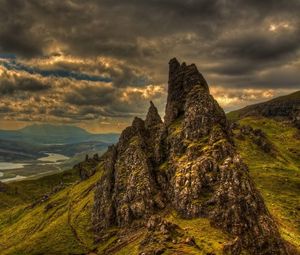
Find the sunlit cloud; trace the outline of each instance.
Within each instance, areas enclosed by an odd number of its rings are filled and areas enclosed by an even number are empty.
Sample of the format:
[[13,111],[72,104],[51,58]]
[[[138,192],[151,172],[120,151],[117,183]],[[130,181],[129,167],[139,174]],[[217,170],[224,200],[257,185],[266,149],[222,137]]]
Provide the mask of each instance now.
[[295,30],[294,29],[294,27],[290,24],[287,22],[280,22],[278,23],[273,23],[269,25],[269,31],[274,32],[287,31]]
[[243,107],[244,106],[269,100],[275,97],[288,94],[293,92],[293,89],[228,89],[223,87],[213,86],[211,89],[211,93],[222,107],[228,112],[228,111]]

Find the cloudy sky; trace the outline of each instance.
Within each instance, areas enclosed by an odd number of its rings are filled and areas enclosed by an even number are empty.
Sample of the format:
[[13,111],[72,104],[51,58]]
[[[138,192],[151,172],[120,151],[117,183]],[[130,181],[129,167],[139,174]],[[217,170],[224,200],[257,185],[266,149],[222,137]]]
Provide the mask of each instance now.
[[129,124],[134,116],[144,117],[149,104],[152,99],[163,116],[166,97],[167,71],[169,59],[176,56],[178,60],[196,64],[210,85],[211,92],[226,111],[269,99],[276,96],[290,93],[300,89],[300,0],[294,0],[149,0],[85,0],[0,0],[0,129],[15,129],[34,123],[52,123],[77,125],[85,128],[92,132],[114,132],[119,131]]

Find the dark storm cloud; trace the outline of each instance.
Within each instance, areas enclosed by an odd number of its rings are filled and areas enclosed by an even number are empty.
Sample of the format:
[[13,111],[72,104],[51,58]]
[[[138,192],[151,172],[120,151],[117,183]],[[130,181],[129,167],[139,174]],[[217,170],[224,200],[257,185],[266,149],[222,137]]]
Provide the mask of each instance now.
[[[155,0],[139,1],[134,0],[112,1],[61,1],[49,0],[43,1],[30,0],[26,1],[17,1],[17,7],[13,6],[10,1],[1,1],[1,10],[10,10],[11,14],[1,17],[0,44],[3,50],[27,56],[45,55],[51,42],[58,42],[65,45],[67,52],[74,55],[89,56],[101,55],[123,59],[135,64],[141,64],[147,67],[153,67],[153,62],[166,63],[168,57],[175,55],[197,60],[193,54],[198,56],[199,61],[217,61],[222,63],[226,59],[234,59],[248,62],[247,66],[250,73],[256,65],[255,61],[268,62],[283,58],[288,62],[299,50],[299,19],[298,12],[300,8],[299,1],[294,0],[288,1],[236,1],[217,0],[187,1],[171,0],[159,1]],[[297,28],[288,34],[284,33],[275,37],[268,33],[268,27],[262,28],[267,25],[268,21],[277,23],[285,19]],[[196,35],[193,45],[189,45],[184,40],[176,38],[172,41],[171,36],[189,33]],[[225,64],[220,67],[220,73],[234,75],[234,68],[229,68],[228,72]],[[141,38],[146,40],[154,41],[154,45],[141,43]],[[238,74],[240,70],[238,63],[234,63]],[[232,30],[236,31],[225,38],[223,34],[229,34]],[[170,41],[166,41],[169,37]]]
[[[147,105],[150,99],[145,98],[145,90],[135,91],[128,91],[125,89],[121,90],[113,87],[103,87],[91,85],[86,85],[74,88],[65,94],[64,101],[79,108],[78,116],[90,116],[119,117],[131,117],[135,115],[143,115]],[[154,99],[161,96],[161,92],[157,92],[152,94],[151,99]]]
[[224,47],[224,56],[229,57],[233,57],[241,59],[257,61],[275,61],[279,59],[283,59],[291,54],[296,54],[299,49],[300,31],[294,32],[288,36],[276,36],[275,38],[271,36],[263,35],[258,36],[256,35],[251,35],[240,38],[232,39],[225,42],[220,45]]
[[32,38],[29,33],[28,30],[29,32],[30,27],[23,26],[22,24],[10,24],[5,28],[1,27],[0,37],[1,45],[0,51],[6,51],[11,52],[22,55],[27,57],[38,56],[42,54],[42,45],[39,45],[39,39],[37,38]]
[[115,91],[115,89],[111,87],[82,86],[82,87],[74,89],[65,95],[65,101],[72,104],[77,105],[107,105],[111,103],[114,101]]
[[105,77],[93,75],[90,75],[83,73],[72,71],[65,69],[42,70],[38,68],[33,67],[18,63],[15,59],[10,61],[0,62],[0,65],[2,65],[8,70],[14,70],[25,71],[31,74],[39,74],[45,77],[52,76],[66,78],[64,77],[71,78],[76,80],[97,81],[106,82],[110,82],[113,80],[109,77]]
[[5,59],[4,68],[9,71],[23,73],[20,77],[15,76],[14,80],[0,81],[0,93],[7,95],[14,95],[13,99],[26,101],[28,91],[40,92],[41,97],[36,98],[34,102],[27,102],[22,107],[40,107],[44,113],[54,117],[71,120],[86,120],[104,117],[129,117],[133,115],[142,115],[147,108],[147,101],[154,98],[160,106],[164,105],[167,77],[168,59],[175,56],[181,61],[194,62],[215,90],[214,94],[220,101],[225,94],[224,106],[230,101],[231,106],[268,98],[276,93],[267,93],[260,97],[264,90],[294,90],[299,88],[300,48],[300,0],[294,0],[186,0],[118,0],[114,1],[104,0],[68,0],[64,1],[54,0],[14,0],[0,0],[0,57]]
[[290,31],[286,31],[282,34],[280,33],[273,35],[269,33],[254,33],[238,36],[235,38],[228,38],[224,40],[220,40],[216,45],[216,47],[215,56],[222,63],[210,70],[220,74],[235,75],[250,74],[254,71],[258,70],[267,69],[276,66],[281,66],[285,64],[298,59],[300,55],[299,56],[300,45],[299,47],[300,35],[300,28]]
[[39,34],[35,32],[33,28],[36,21],[30,13],[30,8],[27,8],[30,2],[19,0],[14,1],[4,0],[0,0],[0,23],[1,21],[0,30],[0,52],[6,52],[15,54],[19,54],[27,57],[38,56],[42,54],[42,49],[45,38]]
[[51,88],[50,84],[46,82],[46,83],[34,78],[27,78],[15,76],[5,76],[7,77],[2,76],[0,80],[0,95],[11,95],[17,92],[28,92],[32,93],[37,92],[41,92],[47,90]]

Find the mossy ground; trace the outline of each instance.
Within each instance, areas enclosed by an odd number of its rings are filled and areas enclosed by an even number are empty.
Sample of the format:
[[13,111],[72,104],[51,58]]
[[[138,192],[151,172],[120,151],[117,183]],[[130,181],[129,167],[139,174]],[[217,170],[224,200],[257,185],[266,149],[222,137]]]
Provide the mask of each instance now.
[[284,239],[295,245],[300,251],[300,160],[300,146],[299,131],[288,123],[265,118],[254,118],[249,117],[238,121],[243,125],[249,125],[255,128],[259,128],[265,132],[269,140],[275,148],[276,152],[274,155],[264,152],[248,138],[241,140],[235,139],[238,150],[249,167],[250,173],[254,180],[266,203],[268,208],[280,227],[280,231]]
[[93,248],[93,234],[91,230],[91,211],[93,203],[93,188],[102,173],[98,172],[96,175],[84,182],[72,184],[61,191],[55,194],[47,201],[31,208],[30,204],[22,203],[12,208],[4,209],[0,211],[0,254],[79,254],[88,251]]
[[39,198],[44,194],[50,191],[61,183],[68,185],[80,179],[78,175],[74,170],[69,170],[67,171],[49,176],[42,177],[37,180],[24,180],[22,181],[9,183],[7,192],[0,192],[0,211],[5,210],[3,209],[10,208],[22,204],[26,204],[35,200]]
[[166,254],[178,254],[202,254],[204,255],[209,254],[213,254],[217,255],[219,254],[223,254],[223,245],[230,240],[230,236],[211,226],[209,220],[205,218],[189,219],[182,219],[175,213],[168,215],[167,220],[173,223],[178,225],[182,229],[183,229],[188,236],[192,236],[195,238],[195,242],[200,249],[196,249],[195,247],[184,245],[176,245],[176,251],[173,250],[173,253],[172,253],[172,249],[168,252]]

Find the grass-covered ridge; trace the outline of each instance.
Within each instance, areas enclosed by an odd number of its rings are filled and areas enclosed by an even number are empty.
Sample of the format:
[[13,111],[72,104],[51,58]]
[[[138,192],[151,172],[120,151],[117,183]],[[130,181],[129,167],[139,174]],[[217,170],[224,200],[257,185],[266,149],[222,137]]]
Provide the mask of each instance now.
[[256,129],[261,129],[265,134],[276,150],[275,154],[266,153],[262,150],[248,137],[244,140],[235,139],[238,150],[249,167],[250,173],[263,196],[268,208],[275,219],[278,223],[283,238],[293,244],[300,250],[300,160],[300,131],[295,128],[288,123],[266,118],[249,117],[238,121],[242,125],[249,125]]

